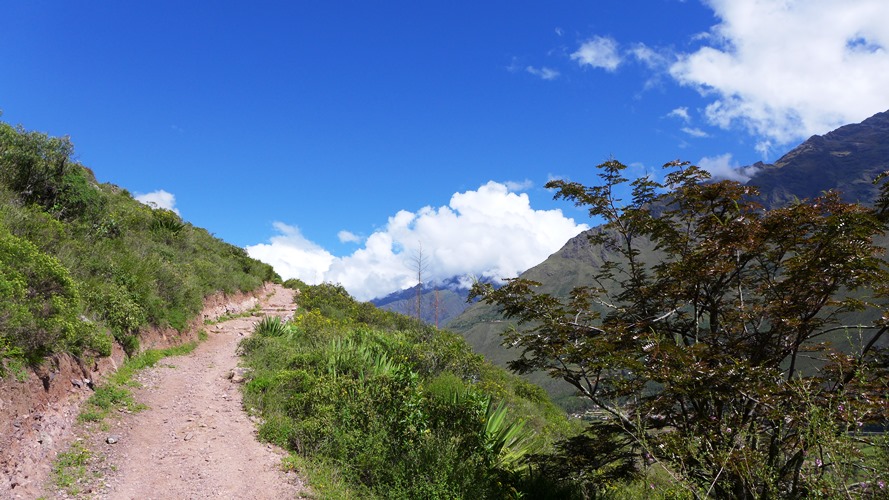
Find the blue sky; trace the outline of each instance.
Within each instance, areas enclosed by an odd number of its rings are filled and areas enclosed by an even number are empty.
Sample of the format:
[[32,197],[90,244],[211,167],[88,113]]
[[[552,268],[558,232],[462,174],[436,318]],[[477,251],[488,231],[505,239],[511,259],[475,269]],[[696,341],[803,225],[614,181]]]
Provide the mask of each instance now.
[[456,274],[510,276],[541,261],[589,223],[582,211],[553,200],[542,185],[555,176],[594,183],[594,166],[613,155],[641,174],[677,157],[703,164],[727,176],[744,177],[730,168],[774,159],[805,138],[889,109],[889,5],[885,0],[724,0],[407,2],[327,1],[273,2],[83,2],[37,0],[5,3],[0,21],[0,110],[4,121],[55,135],[71,135],[79,159],[100,178],[179,211],[184,218],[274,264],[283,275],[340,282],[363,299],[411,284],[410,258],[422,244],[431,279]]

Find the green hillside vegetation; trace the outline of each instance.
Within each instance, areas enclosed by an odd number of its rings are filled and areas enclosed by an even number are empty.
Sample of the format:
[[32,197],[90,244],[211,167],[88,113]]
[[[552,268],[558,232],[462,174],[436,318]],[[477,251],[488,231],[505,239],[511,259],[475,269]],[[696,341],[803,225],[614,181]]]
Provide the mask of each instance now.
[[[837,190],[843,200],[872,206],[879,195],[879,189],[872,181],[881,172],[889,170],[889,112],[882,112],[858,124],[847,125],[821,136],[814,136],[778,159],[774,164],[757,164],[747,185],[758,188],[758,198],[766,208],[777,208],[801,199],[814,198],[829,190]],[[605,260],[620,260],[622,256],[610,249],[590,243],[590,236],[594,236],[598,228],[579,235],[569,241],[557,252],[540,264],[522,273],[521,277],[541,284],[536,291],[565,299],[575,287],[591,285]],[[463,335],[478,353],[502,366],[519,357],[520,351],[503,347],[501,334],[516,326],[516,322],[502,316],[494,305],[477,302],[445,326],[449,329]],[[532,373],[525,376],[541,386],[562,406],[572,411],[580,409],[589,403],[573,396],[575,389],[559,378],[552,378],[543,373]],[[852,311],[845,318],[849,324],[871,323],[880,316],[879,311]],[[654,245],[640,237],[635,240],[643,262],[657,262],[660,257],[654,253]],[[880,248],[889,248],[889,235],[876,235],[875,240]],[[847,342],[843,332],[834,332],[829,340],[835,343]]]
[[[592,283],[597,272],[607,259],[620,260],[620,255],[615,255],[589,243],[589,236],[599,230],[593,229],[571,239],[558,251],[541,264],[521,274],[521,278],[541,283],[536,291],[558,297],[568,297],[572,288]],[[516,360],[522,354],[516,349],[511,349],[503,345],[502,333],[517,327],[516,321],[501,314],[495,306],[481,301],[472,304],[467,310],[447,324],[447,328],[462,335],[477,353],[499,366],[507,366],[509,362]],[[543,372],[534,372],[523,375],[526,379],[544,388],[559,405],[571,412],[581,411],[589,406],[589,401],[576,397],[576,389],[560,378],[554,378]],[[656,262],[654,245],[639,244],[643,259]]]
[[520,373],[543,372],[566,381],[596,409],[586,450],[623,449],[627,462],[655,464],[690,496],[725,498],[886,497],[889,444],[885,431],[889,420],[889,326],[886,297],[889,290],[889,269],[881,243],[889,216],[889,186],[884,184],[875,208],[844,202],[836,191],[769,210],[760,206],[757,188],[730,181],[711,181],[708,172],[682,162],[668,162],[663,183],[644,177],[631,182],[622,176],[626,167],[613,159],[599,166],[601,184],[589,187],[575,182],[551,181],[546,187],[605,221],[600,230],[589,233],[590,245],[608,251],[590,281],[561,296],[541,291],[540,283],[521,277],[496,290],[489,284],[476,284],[473,294],[519,324],[504,332],[504,342],[520,352],[508,366]]
[[312,286],[290,280],[286,284],[300,289],[298,315],[290,322],[266,321],[240,346],[250,371],[245,391],[245,407],[262,415],[260,437],[291,450],[300,469],[310,471],[310,483],[326,498],[513,498],[526,491],[534,497],[548,497],[535,488],[544,488],[552,498],[571,498],[571,483],[560,485],[530,473],[525,459],[531,454],[552,451],[555,441],[577,434],[580,428],[546,397],[545,391],[483,360],[458,336],[405,316],[353,300],[342,287],[328,284]]
[[104,357],[110,353],[113,337],[131,354],[139,349],[138,330],[151,325],[181,329],[200,311],[204,297],[218,291],[230,292],[254,290],[265,281],[279,279],[270,266],[249,258],[244,250],[215,238],[205,230],[183,221],[176,213],[140,204],[126,191],[110,184],[98,184],[92,172],[74,160],[72,143],[66,138],[51,137],[0,122],[0,360],[0,374],[32,364],[55,352]]

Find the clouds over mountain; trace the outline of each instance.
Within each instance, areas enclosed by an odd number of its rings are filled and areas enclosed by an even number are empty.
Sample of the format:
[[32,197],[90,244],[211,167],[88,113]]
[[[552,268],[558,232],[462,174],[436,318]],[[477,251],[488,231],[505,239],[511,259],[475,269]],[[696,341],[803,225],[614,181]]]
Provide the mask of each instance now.
[[152,207],[170,210],[179,215],[179,211],[176,207],[176,202],[175,195],[162,189],[143,194],[137,193],[134,194],[134,199],[144,204]]
[[512,277],[543,260],[562,246],[567,240],[589,227],[585,224],[578,224],[559,210],[534,210],[526,193],[514,193],[506,185],[491,181],[476,190],[453,194],[448,205],[436,208],[428,206],[414,212],[403,210],[390,217],[386,225],[369,236],[360,248],[350,255],[337,257],[303,237],[296,228],[278,222],[275,226],[279,233],[267,243],[247,247],[248,254],[272,264],[284,278],[297,277],[311,283],[326,281],[341,283],[357,298],[365,300],[416,284],[416,269],[412,262],[421,250],[427,263],[424,280],[441,280],[457,275],[474,275],[498,279]]
[[801,2],[778,0],[743,2],[728,0],[707,0],[720,22],[700,37],[701,45],[697,50],[677,55],[677,60],[668,70],[680,84],[692,86],[711,99],[704,112],[709,123],[725,128],[738,124],[760,138],[758,148],[765,152],[774,144],[784,144],[816,134],[821,134],[844,123],[857,122],[889,105],[889,30],[889,3],[884,0],[824,0]]
[[[708,125],[726,129],[740,128],[756,138],[756,148],[765,155],[776,147],[826,132],[843,124],[860,121],[889,106],[889,36],[889,3],[885,0],[817,0],[798,2],[779,0],[740,1],[735,0],[704,0],[719,22],[686,42],[692,49],[678,51],[670,47],[650,47],[635,41],[596,36],[581,42],[570,58],[582,67],[591,67],[614,72],[626,63],[637,62],[654,74],[646,85],[663,77],[698,91],[706,103],[698,112]],[[706,137],[706,131],[686,127],[683,131],[694,137]],[[687,123],[691,120],[686,106],[673,111]]]

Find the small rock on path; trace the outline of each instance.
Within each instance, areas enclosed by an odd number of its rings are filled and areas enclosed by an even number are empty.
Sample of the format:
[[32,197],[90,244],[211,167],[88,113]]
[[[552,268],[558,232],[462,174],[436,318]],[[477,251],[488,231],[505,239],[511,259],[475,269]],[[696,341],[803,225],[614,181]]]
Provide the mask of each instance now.
[[[87,438],[92,449],[103,456],[101,484],[90,488],[89,498],[116,499],[203,499],[207,498],[270,499],[299,498],[306,490],[296,474],[283,472],[279,467],[284,451],[257,441],[255,425],[242,408],[240,386],[229,379],[239,361],[236,351],[239,341],[251,333],[260,316],[230,319],[209,329],[209,338],[188,355],[166,358],[137,376],[143,387],[134,390],[135,399],[150,408],[130,415],[123,414],[103,436]],[[273,295],[262,300],[262,314],[289,317],[295,309],[292,290],[275,285]],[[107,444],[105,438],[112,432],[119,440],[113,445]]]

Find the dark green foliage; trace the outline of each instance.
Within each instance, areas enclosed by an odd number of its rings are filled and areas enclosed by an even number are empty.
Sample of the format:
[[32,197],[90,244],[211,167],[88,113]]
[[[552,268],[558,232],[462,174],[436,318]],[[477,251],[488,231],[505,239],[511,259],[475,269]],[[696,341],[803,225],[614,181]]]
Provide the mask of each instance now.
[[155,208],[152,212],[152,216],[151,229],[158,233],[163,233],[167,235],[177,235],[185,226],[185,225],[179,216],[171,210],[160,208]]
[[91,173],[71,160],[73,146],[68,138],[54,138],[38,132],[27,132],[0,122],[0,181],[5,187],[18,194],[24,203],[38,205],[48,212],[62,219],[91,218],[100,214],[104,200]]
[[[541,393],[526,387],[514,377],[485,363],[458,337],[409,318],[354,301],[339,285],[307,286],[303,283],[287,283],[300,289],[298,316],[290,323],[279,326],[258,326],[254,335],[240,344],[252,376],[245,389],[245,405],[260,412],[264,419],[259,435],[313,460],[335,466],[361,497],[402,498],[506,498],[516,496],[524,469],[523,457],[573,429],[564,416]],[[513,387],[521,387],[533,400],[520,397]],[[503,403],[492,404],[492,396]],[[510,415],[523,414],[522,420]]]
[[0,296],[0,358],[35,361],[52,352],[80,353],[87,349],[101,355],[110,353],[110,333],[131,354],[139,351],[138,331],[150,325],[183,329],[200,310],[204,297],[217,291],[232,292],[257,289],[264,281],[280,281],[270,266],[249,258],[244,250],[216,239],[205,230],[190,225],[169,210],[153,209],[134,200],[126,191],[109,184],[98,184],[91,172],[71,159],[73,148],[68,138],[55,138],[0,123],[0,235],[5,249],[0,256]]
[[[592,418],[602,419],[626,441],[621,451],[635,455],[639,463],[655,462],[690,494],[721,497],[799,497],[840,494],[848,489],[887,481],[886,472],[865,461],[864,449],[881,446],[859,431],[865,423],[881,424],[887,420],[889,373],[879,359],[888,327],[883,309],[889,277],[877,238],[884,230],[874,210],[843,202],[831,191],[816,199],[766,211],[756,203],[757,189],[730,181],[710,182],[708,173],[683,163],[670,163],[664,184],[645,178],[630,183],[630,201],[619,199],[625,166],[611,160],[600,166],[602,185],[590,187],[558,180],[546,185],[606,222],[600,231],[590,233],[591,242],[603,250],[603,262],[587,286],[575,287],[565,299],[536,291],[540,283],[518,278],[499,290],[479,285],[474,292],[524,326],[505,333],[505,342],[522,349],[522,355],[510,365],[520,372],[543,370],[570,383],[599,410]],[[591,432],[585,448],[599,449],[588,457],[601,474],[614,433]]]
[[6,228],[0,225],[0,335],[4,344],[17,347],[32,360],[56,351],[67,351],[79,353],[86,349],[92,349],[104,355],[110,354],[110,342],[99,333],[94,323],[82,319],[83,304],[76,284],[58,260],[42,252],[34,245],[9,233]]

